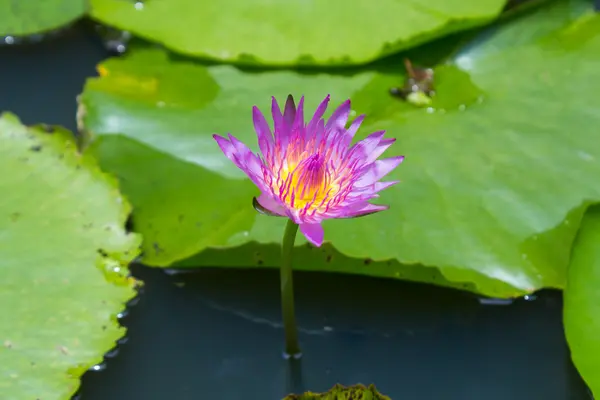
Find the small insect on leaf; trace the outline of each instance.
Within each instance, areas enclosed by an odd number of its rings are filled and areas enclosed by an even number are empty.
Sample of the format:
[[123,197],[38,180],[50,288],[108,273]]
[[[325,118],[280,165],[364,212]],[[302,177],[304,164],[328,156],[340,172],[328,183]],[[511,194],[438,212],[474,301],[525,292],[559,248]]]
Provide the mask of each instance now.
[[422,68],[413,66],[409,59],[405,59],[404,62],[407,74],[403,87],[394,87],[390,89],[390,94],[394,96],[399,97],[408,102],[417,106],[421,107],[430,105],[435,94],[434,83],[434,71],[430,68]]

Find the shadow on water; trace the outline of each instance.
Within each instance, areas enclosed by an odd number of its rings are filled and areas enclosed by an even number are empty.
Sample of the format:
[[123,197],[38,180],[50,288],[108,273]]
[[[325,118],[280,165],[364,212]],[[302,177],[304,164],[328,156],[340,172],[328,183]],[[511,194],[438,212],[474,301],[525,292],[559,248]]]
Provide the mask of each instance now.
[[[278,272],[271,270],[249,271],[204,269],[194,273],[169,275],[161,270],[134,266],[134,274],[147,283],[144,291],[122,316],[121,321],[129,329],[127,337],[119,341],[118,348],[106,355],[106,362],[84,374],[80,395],[81,400],[162,400],[166,399],[277,400],[289,392],[328,390],[333,384],[375,383],[380,390],[396,400],[582,400],[591,398],[570,361],[561,323],[561,295],[554,291],[541,292],[535,301],[520,300],[508,305],[483,305],[468,294],[430,286],[396,281],[318,273],[296,273],[298,315],[304,358],[292,365],[282,359],[283,336],[280,323]],[[15,112],[27,123],[45,122],[75,129],[75,98],[81,90],[86,77],[95,75],[95,65],[109,55],[104,44],[80,23],[59,37],[24,46],[0,46],[0,84],[4,94],[0,98],[0,109]]]
[[292,391],[323,391],[335,384],[375,383],[380,390],[394,399],[502,400],[511,399],[577,400],[591,398],[571,364],[562,330],[560,293],[553,291],[540,292],[535,301],[518,300],[507,306],[482,305],[471,295],[453,290],[406,282],[322,273],[297,272],[295,276],[298,321],[304,358],[291,367],[281,356],[283,337],[279,313],[278,273],[272,270],[226,270],[204,269],[191,273],[169,275],[160,270],[134,265],[134,274],[146,282],[144,293],[122,322],[129,328],[127,343],[121,346],[117,357],[107,359],[105,371],[85,373],[81,390],[81,400],[112,399],[237,399],[275,400]]

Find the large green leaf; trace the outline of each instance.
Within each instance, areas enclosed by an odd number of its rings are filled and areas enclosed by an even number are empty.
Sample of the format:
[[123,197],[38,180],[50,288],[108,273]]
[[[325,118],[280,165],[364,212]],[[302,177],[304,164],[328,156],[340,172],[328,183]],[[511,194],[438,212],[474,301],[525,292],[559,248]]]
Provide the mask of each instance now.
[[336,65],[363,63],[449,33],[485,23],[498,16],[506,0],[434,0],[423,4],[410,0],[380,0],[375,7],[370,0],[289,1],[225,0],[218,2],[201,2],[194,0],[153,0],[145,2],[114,0],[91,0],[91,15],[104,23],[131,31],[142,37],[163,43],[168,47],[181,53],[230,62],[281,65],[307,64]]
[[80,375],[93,365],[102,361],[104,353],[115,346],[115,341],[124,334],[124,329],[118,326],[115,315],[124,308],[124,303],[134,295],[134,280],[126,276],[128,263],[139,253],[139,237],[125,232],[123,228],[130,207],[117,190],[115,182],[100,172],[93,159],[78,152],[71,133],[58,128],[49,133],[41,128],[25,128],[14,115],[4,114],[0,119],[0,186],[0,305],[0,391],[3,400],[41,399],[48,400],[69,398],[78,388]]
[[594,206],[586,213],[574,247],[571,263],[569,267],[567,283],[564,295],[564,322],[566,335],[574,362],[586,382],[596,396],[600,396],[600,254],[600,208]]
[[87,0],[56,0],[34,1],[12,0],[0,0],[0,36],[11,35],[19,36],[32,34],[49,31],[58,28],[83,16],[86,11]]
[[[509,296],[543,287],[563,287],[570,248],[586,204],[600,199],[600,187],[590,184],[600,172],[600,141],[595,127],[600,121],[600,102],[594,91],[600,87],[600,25],[592,13],[571,24],[569,14],[554,12],[555,24],[529,14],[532,24],[544,23],[544,34],[531,34],[519,45],[512,46],[506,29],[460,51],[457,61],[472,74],[446,73],[439,75],[437,105],[448,109],[418,109],[388,95],[389,88],[403,83],[402,74],[367,71],[349,75],[303,74],[287,71],[245,72],[229,66],[206,67],[171,58],[159,50],[140,50],[123,59],[110,59],[100,67],[102,77],[88,80],[80,104],[84,127],[99,137],[93,148],[104,168],[123,178],[123,188],[140,212],[133,216],[136,228],[146,236],[144,263],[164,266],[192,256],[208,247],[229,247],[252,242],[278,243],[284,228],[282,219],[257,216],[249,204],[256,190],[221,153],[210,135],[230,132],[255,148],[256,143],[249,110],[255,104],[268,111],[271,94],[283,99],[289,93],[306,95],[309,110],[330,92],[336,104],[351,96],[355,110],[368,113],[360,136],[382,128],[399,139],[388,155],[405,154],[407,160],[390,176],[404,182],[382,193],[381,202],[392,205],[389,211],[354,220],[326,221],[326,236],[344,256],[438,267],[448,282],[472,282],[481,293]],[[339,257],[338,263],[318,264],[335,271],[393,276],[400,266],[390,273]],[[463,91],[475,85],[484,93],[484,102],[458,108]],[[255,265],[240,252],[236,264]],[[212,265],[229,265],[216,256]],[[134,156],[139,162],[126,162]]]

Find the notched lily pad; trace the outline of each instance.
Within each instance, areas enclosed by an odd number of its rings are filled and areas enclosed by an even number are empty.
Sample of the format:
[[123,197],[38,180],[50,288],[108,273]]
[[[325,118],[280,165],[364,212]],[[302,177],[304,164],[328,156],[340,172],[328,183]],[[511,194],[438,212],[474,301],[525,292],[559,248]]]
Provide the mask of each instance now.
[[140,236],[126,232],[123,227],[131,208],[119,192],[115,180],[100,172],[93,158],[79,153],[73,134],[59,127],[53,127],[50,133],[41,127],[25,127],[11,113],[0,116],[0,170],[4,171],[0,178],[0,304],[6,305],[0,311],[0,367],[0,391],[2,398],[58,400],[69,398],[77,391],[81,374],[103,360],[103,354],[115,346],[116,340],[124,334],[124,329],[117,324],[115,316],[135,294],[135,280],[128,275],[128,265],[139,253]]
[[318,393],[308,392],[298,395],[294,394],[286,396],[284,400],[392,400],[388,397],[379,393],[373,384],[372,384],[367,387],[360,384],[348,387],[338,384],[327,392],[323,393]]
[[[305,74],[289,71],[245,72],[227,65],[206,67],[162,56],[159,49],[132,52],[128,58],[110,61],[111,69],[132,73],[154,59],[165,77],[181,70],[182,63],[220,86],[216,97],[201,107],[161,108],[151,103],[128,98],[106,78],[95,78],[87,82],[81,104],[87,109],[84,126],[99,138],[95,153],[104,168],[122,179],[123,189],[135,204],[134,226],[148,238],[143,263],[165,267],[212,248],[221,249],[257,242],[263,245],[279,244],[283,230],[284,219],[263,217],[255,212],[249,201],[260,193],[222,153],[212,138],[212,133],[231,133],[256,150],[251,110],[255,104],[268,114],[271,96],[306,95],[306,116],[329,91],[335,104],[351,97],[357,113],[367,115],[356,139],[381,129],[399,140],[384,155],[406,155],[406,162],[388,177],[403,182],[381,193],[380,203],[391,205],[389,210],[363,219],[325,221],[326,240],[352,260],[373,259],[371,266],[394,259],[400,265],[422,265],[438,269],[449,282],[471,282],[484,293],[501,298],[546,287],[563,288],[571,246],[581,217],[581,206],[600,199],[600,187],[592,184],[600,174],[600,140],[591,140],[598,136],[599,78],[600,27],[593,22],[565,24],[564,12],[554,13],[557,20],[537,17],[537,12],[516,20],[466,47],[451,64],[437,67],[436,90],[446,105],[468,104],[463,112],[441,112],[413,107],[387,94],[390,87],[403,81],[403,76],[368,71],[355,74]],[[327,263],[325,269],[343,272],[366,273],[363,265]],[[528,39],[512,45],[514,23]],[[174,100],[189,95],[183,83],[171,92]],[[491,281],[502,281],[504,293],[489,292]],[[213,258],[214,266],[231,266],[225,258]],[[582,42],[577,25],[584,26],[588,39]],[[373,269],[372,275],[392,276],[381,269]],[[544,29],[543,37],[530,34],[539,27]],[[484,102],[472,102],[484,93]],[[521,20],[530,20],[534,26],[528,27]],[[557,2],[558,11],[564,11],[563,3]],[[442,93],[456,94],[444,100]]]

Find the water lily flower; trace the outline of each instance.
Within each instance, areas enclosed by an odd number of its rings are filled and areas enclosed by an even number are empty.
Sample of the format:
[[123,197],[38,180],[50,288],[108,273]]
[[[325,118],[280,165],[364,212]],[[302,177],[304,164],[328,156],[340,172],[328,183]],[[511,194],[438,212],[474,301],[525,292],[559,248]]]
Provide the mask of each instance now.
[[332,218],[350,218],[369,214],[384,210],[389,207],[368,203],[378,196],[378,192],[393,185],[399,181],[380,182],[381,178],[398,166],[403,160],[403,155],[379,160],[379,156],[395,142],[394,138],[384,138],[384,131],[379,131],[352,145],[352,140],[365,116],[359,116],[346,128],[351,109],[350,99],[341,104],[326,122],[323,117],[330,99],[329,94],[319,105],[308,123],[304,120],[304,96],[300,99],[297,108],[291,95],[289,95],[282,113],[276,99],[272,99],[273,132],[258,107],[253,107],[253,119],[261,154],[255,154],[243,143],[229,134],[228,139],[218,135],[214,137],[224,154],[253,181],[262,194],[256,199],[258,207],[271,214],[287,217],[300,227],[302,233],[314,246],[321,246],[325,235],[320,222]]

